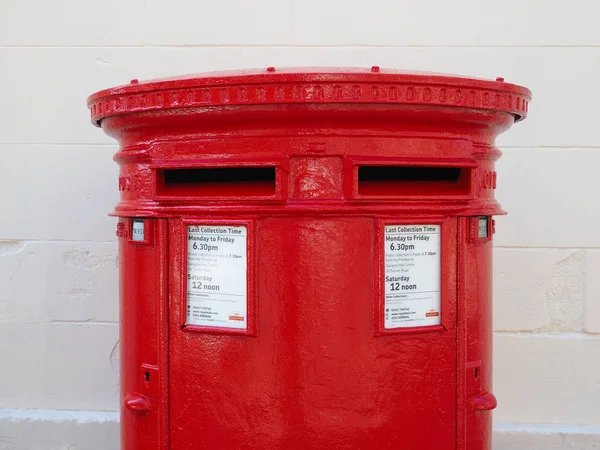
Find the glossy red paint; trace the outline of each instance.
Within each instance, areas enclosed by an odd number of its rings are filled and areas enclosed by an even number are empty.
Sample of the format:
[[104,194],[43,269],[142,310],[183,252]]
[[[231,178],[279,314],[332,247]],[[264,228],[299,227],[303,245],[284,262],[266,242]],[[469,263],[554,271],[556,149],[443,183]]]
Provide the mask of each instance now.
[[[526,116],[531,95],[527,89],[509,83],[442,75],[391,71],[377,67],[361,69],[280,69],[206,74],[131,84],[93,94],[88,100],[92,121],[121,143],[115,159],[119,163],[121,200],[115,211],[120,246],[122,391],[122,450],[247,449],[382,449],[489,450],[491,446],[491,410],[497,405],[492,391],[492,339],[491,308],[493,215],[504,213],[493,197],[497,178],[493,163],[501,154],[494,146],[495,137]],[[238,329],[186,325],[188,225],[243,226],[247,232],[247,327]],[[384,226],[420,224],[441,225],[440,312],[439,325],[405,328],[384,327]]]

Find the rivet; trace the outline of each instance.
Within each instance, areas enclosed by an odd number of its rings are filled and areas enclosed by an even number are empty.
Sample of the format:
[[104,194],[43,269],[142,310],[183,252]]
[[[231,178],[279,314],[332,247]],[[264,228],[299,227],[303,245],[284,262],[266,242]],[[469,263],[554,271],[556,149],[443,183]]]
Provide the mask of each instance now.
[[371,72],[376,73],[378,73],[380,71],[380,67],[378,66],[372,66],[371,68]]
[[504,82],[504,78],[502,77],[497,77],[496,80],[498,82]]
[[271,66],[266,68],[267,72],[275,72],[276,69],[274,69],[276,68]]
[[138,79],[133,79],[129,82],[132,84],[137,84],[139,83]]

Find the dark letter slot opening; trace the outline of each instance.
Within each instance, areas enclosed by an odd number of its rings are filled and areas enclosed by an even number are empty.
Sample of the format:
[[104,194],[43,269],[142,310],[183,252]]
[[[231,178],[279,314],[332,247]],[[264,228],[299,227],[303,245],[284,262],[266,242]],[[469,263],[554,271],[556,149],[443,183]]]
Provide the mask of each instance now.
[[404,197],[437,196],[443,197],[450,196],[463,196],[470,193],[470,168],[458,167],[400,166],[381,166],[361,166],[358,170],[358,194],[362,196],[400,196]]
[[273,196],[276,192],[276,167],[224,167],[214,168],[209,168],[166,169],[158,170],[157,190],[159,195],[189,197],[234,197]]

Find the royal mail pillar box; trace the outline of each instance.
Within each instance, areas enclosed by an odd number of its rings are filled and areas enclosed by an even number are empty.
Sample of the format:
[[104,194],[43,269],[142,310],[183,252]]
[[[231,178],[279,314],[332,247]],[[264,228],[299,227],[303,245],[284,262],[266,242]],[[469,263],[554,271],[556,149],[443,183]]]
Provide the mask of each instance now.
[[491,411],[497,405],[492,388],[492,332],[491,321],[493,216],[504,213],[495,199],[497,150],[494,138],[527,115],[530,91],[499,79],[494,81],[439,75],[371,69],[267,70],[207,74],[130,84],[96,93],[88,99],[92,122],[121,143],[115,158],[120,167],[121,200],[115,211],[120,252],[122,436],[122,450],[274,449],[485,450],[491,449]]

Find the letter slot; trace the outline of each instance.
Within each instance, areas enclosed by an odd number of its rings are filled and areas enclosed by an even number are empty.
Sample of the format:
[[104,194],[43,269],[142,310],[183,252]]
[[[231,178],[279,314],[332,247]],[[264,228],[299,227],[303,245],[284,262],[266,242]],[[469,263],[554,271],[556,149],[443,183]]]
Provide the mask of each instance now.
[[177,197],[233,197],[237,198],[244,197],[270,197],[275,195],[277,190],[277,171],[275,166],[259,167],[247,167],[238,166],[234,167],[206,167],[157,169],[157,192],[158,196]]
[[471,189],[471,167],[465,167],[393,165],[363,165],[358,168],[358,195],[368,197],[460,197],[469,196]]

